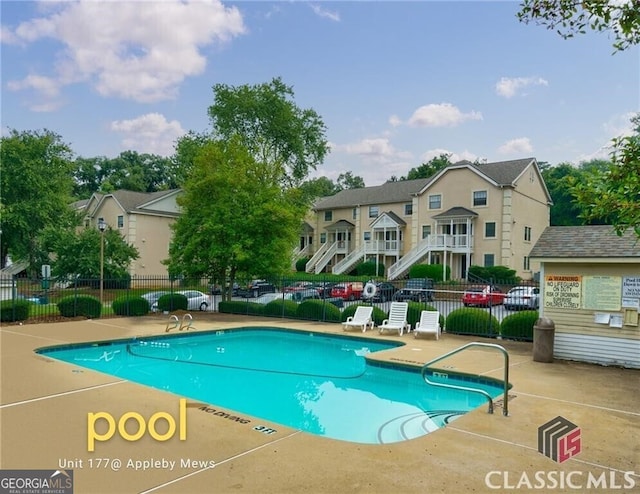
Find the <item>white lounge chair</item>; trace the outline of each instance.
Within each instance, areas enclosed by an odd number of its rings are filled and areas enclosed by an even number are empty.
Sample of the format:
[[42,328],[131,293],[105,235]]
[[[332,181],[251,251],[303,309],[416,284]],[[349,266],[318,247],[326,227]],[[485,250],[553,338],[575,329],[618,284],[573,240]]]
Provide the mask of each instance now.
[[362,332],[366,332],[367,328],[373,328],[373,318],[372,320],[373,306],[358,306],[353,316],[349,316],[343,324],[343,330],[347,330],[354,327],[361,328]]
[[441,329],[439,321],[440,314],[439,311],[431,311],[423,310],[419,321],[416,325],[414,329],[414,338],[421,334],[434,334],[438,340]]
[[396,330],[401,337],[404,331],[410,332],[411,328],[407,321],[408,303],[406,302],[392,302],[391,304],[388,318],[383,321],[379,328],[379,332],[382,333],[386,330]]

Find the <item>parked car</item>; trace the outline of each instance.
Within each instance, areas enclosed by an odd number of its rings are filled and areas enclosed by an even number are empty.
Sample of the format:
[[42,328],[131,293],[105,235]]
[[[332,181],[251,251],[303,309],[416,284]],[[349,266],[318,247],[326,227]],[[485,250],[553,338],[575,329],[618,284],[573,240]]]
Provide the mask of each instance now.
[[539,307],[539,288],[531,286],[518,286],[509,290],[504,300],[504,305],[505,309],[510,310],[524,309],[537,310]]
[[284,286],[283,292],[290,292],[307,289],[311,288],[314,284],[310,281],[297,281],[285,287]]
[[142,295],[141,297],[146,300],[148,301],[150,307],[153,311],[157,310],[157,305],[156,303],[160,297],[171,292],[163,291],[153,291]]
[[274,292],[270,293],[266,293],[248,301],[251,303],[261,304],[265,305],[275,300],[282,299],[284,298],[284,294],[280,292]]
[[331,292],[336,283],[330,282],[318,282],[313,285],[313,288],[317,291],[321,298],[326,298],[331,297]]
[[[219,284],[214,284],[210,286],[210,293],[213,295],[221,295],[222,291],[222,286]],[[234,283],[232,289],[232,296],[237,296],[237,293],[239,289],[239,284],[235,282]],[[227,282],[227,288],[229,288],[229,282]]]
[[485,307],[504,304],[505,293],[498,287],[490,285],[479,285],[477,286],[472,286],[465,291],[462,298],[463,305],[466,307],[470,306]]
[[353,301],[360,298],[362,294],[364,286],[363,282],[342,282],[337,284],[332,288],[331,293],[331,297],[342,298],[340,299],[346,300]]
[[[195,310],[206,311],[210,304],[210,300],[209,295],[199,291],[195,290],[186,290],[182,291],[177,291],[173,293],[184,295],[187,299],[187,310]],[[157,299],[151,307],[152,311],[158,311],[158,304]]]
[[253,281],[245,288],[240,288],[238,291],[238,296],[246,298],[256,298],[261,295],[267,293],[273,293],[277,291],[275,286],[265,280],[258,279]]
[[[361,296],[361,300],[371,302],[385,302],[389,300],[392,300],[398,289],[395,285],[389,282],[379,282],[372,284],[374,285],[373,296],[369,294],[365,288]],[[366,286],[370,284],[364,285]]]
[[395,293],[393,299],[396,301],[408,301],[425,302],[434,300],[434,281],[429,278],[411,278],[413,279],[408,279],[404,287]]

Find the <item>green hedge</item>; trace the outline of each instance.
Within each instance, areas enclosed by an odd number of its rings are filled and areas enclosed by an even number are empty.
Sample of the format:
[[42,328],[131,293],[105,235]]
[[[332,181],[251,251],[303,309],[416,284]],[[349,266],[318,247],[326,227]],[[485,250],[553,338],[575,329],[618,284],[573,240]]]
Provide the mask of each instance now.
[[297,272],[306,272],[306,265],[310,259],[311,258],[305,257],[298,259],[295,264],[296,273]]
[[409,271],[409,278],[431,278],[436,282],[443,281],[443,272],[445,277],[444,280],[450,280],[450,266],[444,266],[441,264],[416,264],[411,267]]
[[29,311],[31,303],[30,301],[19,299],[21,300],[5,300],[0,302],[0,322],[9,322],[26,320],[29,316]]
[[157,302],[158,310],[163,312],[165,311],[170,312],[178,310],[187,310],[188,306],[188,300],[186,296],[182,294],[174,293],[168,293],[160,297]]
[[141,297],[135,297],[131,298],[127,297],[123,297],[114,300],[111,305],[114,313],[121,316],[139,316],[146,315],[150,310],[150,305],[148,301]]
[[446,327],[448,333],[459,334],[470,334],[489,337],[498,335],[500,331],[500,323],[497,318],[484,310],[479,308],[459,308],[449,313],[446,319]]
[[334,305],[323,300],[311,299],[303,302],[298,305],[296,314],[298,318],[310,320],[332,322],[341,322],[341,311]]
[[533,327],[538,319],[539,315],[538,311],[532,310],[527,310],[512,314],[504,318],[501,323],[501,334],[503,338],[533,341]]
[[[296,318],[296,313],[298,306],[298,304],[292,300],[277,299],[267,303],[264,307],[264,315],[267,316],[283,317],[288,318]],[[251,305],[261,305],[259,304],[248,304]]]
[[[369,306],[366,304],[352,304],[347,307],[342,311],[341,316],[341,322],[345,322],[348,317],[352,317],[355,313],[358,306]],[[373,312],[372,314],[374,322],[377,325],[381,324],[387,317],[387,314],[381,309],[379,307],[373,306]]]
[[102,304],[98,298],[86,295],[72,295],[63,298],[58,302],[57,306],[60,313],[63,317],[72,317],[83,316],[89,318],[99,318],[101,314]]

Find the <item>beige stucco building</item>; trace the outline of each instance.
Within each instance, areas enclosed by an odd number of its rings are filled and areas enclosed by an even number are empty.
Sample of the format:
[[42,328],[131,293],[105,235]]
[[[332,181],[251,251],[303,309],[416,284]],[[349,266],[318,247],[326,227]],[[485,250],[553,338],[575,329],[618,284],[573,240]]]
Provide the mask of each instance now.
[[531,279],[539,269],[539,263],[530,261],[529,252],[542,232],[549,224],[551,200],[535,158],[480,164],[463,161],[450,165],[431,178],[386,183],[381,186],[344,190],[335,195],[319,200],[309,215],[300,239],[298,255],[311,258],[306,267],[309,272],[329,271],[338,274],[347,272],[360,262],[368,258],[384,264],[389,280],[405,276],[414,263],[426,263],[450,265],[452,279],[464,279],[470,265],[490,266],[501,265],[514,269],[522,279]]
[[134,283],[136,278],[146,278],[167,275],[167,268],[162,263],[168,256],[171,233],[170,226],[179,215],[179,208],[175,200],[181,191],[175,188],[174,190],[146,193],[120,190],[107,194],[94,193],[89,200],[78,205],[83,210],[85,227],[96,227],[102,219],[108,227],[118,231],[126,242],[138,250],[139,258],[131,263],[129,270]]

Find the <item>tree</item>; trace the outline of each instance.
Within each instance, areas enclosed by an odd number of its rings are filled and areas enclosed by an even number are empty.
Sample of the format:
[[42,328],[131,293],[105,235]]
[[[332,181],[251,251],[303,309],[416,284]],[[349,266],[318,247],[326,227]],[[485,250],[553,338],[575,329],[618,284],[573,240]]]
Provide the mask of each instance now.
[[282,274],[290,269],[292,247],[296,242],[306,207],[299,189],[282,189],[278,177],[273,175],[271,169],[256,161],[239,136],[226,141],[211,141],[196,154],[193,169],[183,188],[184,193],[178,200],[183,213],[172,226],[174,233],[170,247],[169,272],[173,275],[181,274],[191,277],[207,277],[225,287],[228,280],[230,287],[238,276],[273,276]]
[[349,171],[339,175],[337,181],[336,185],[339,190],[365,188],[365,183],[363,178],[359,176],[355,176]]
[[337,193],[339,190],[333,182],[328,177],[320,177],[308,180],[302,183],[299,188],[303,196],[308,202],[313,202],[316,198],[331,196]]
[[533,22],[554,30],[565,39],[570,38],[577,34],[584,34],[588,28],[597,31],[609,31],[613,33],[614,39],[613,46],[615,51],[623,51],[640,42],[640,4],[635,0],[622,1],[588,0],[579,1],[573,0],[522,0],[517,16],[520,21],[526,23]]
[[406,178],[404,177],[400,180],[410,180],[424,178],[428,178],[434,175],[451,164],[450,158],[451,154],[443,153],[416,168],[412,168],[408,173]]
[[587,173],[583,181],[573,182],[571,191],[583,209],[582,217],[589,221],[595,218],[602,218],[615,227],[616,232],[620,235],[629,228],[633,229],[640,238],[640,114],[636,114],[631,120],[633,127],[633,133],[628,136],[618,137],[612,141],[611,163],[604,169],[594,168]]
[[227,141],[234,137],[239,137],[242,143],[258,163],[270,168],[271,175],[278,178],[283,186],[295,186],[300,184],[316,166],[322,162],[329,149],[325,136],[326,128],[320,116],[313,109],[301,109],[293,101],[294,94],[292,88],[284,84],[280,78],[274,78],[271,82],[252,86],[246,85],[235,87],[220,83],[214,86],[214,103],[208,110],[213,129],[213,139]]
[[49,229],[45,234],[55,259],[52,264],[52,276],[59,277],[78,276],[79,279],[100,279],[100,269],[101,236],[104,235],[104,280],[119,279],[127,276],[130,263],[139,257],[138,250],[133,246],[126,243],[118,231],[109,227],[102,234],[96,228],[87,228],[78,232],[71,230],[64,231]]
[[63,142],[60,136],[48,130],[38,131],[24,131],[10,130],[8,135],[0,140],[0,160],[2,167],[0,178],[2,224],[1,229],[1,265],[5,267],[8,255],[14,261],[27,261],[31,275],[38,273],[40,264],[48,263],[49,253],[44,247],[41,232],[47,227],[64,229],[77,224],[78,219],[69,205],[72,201],[73,173],[72,153],[68,145]]

